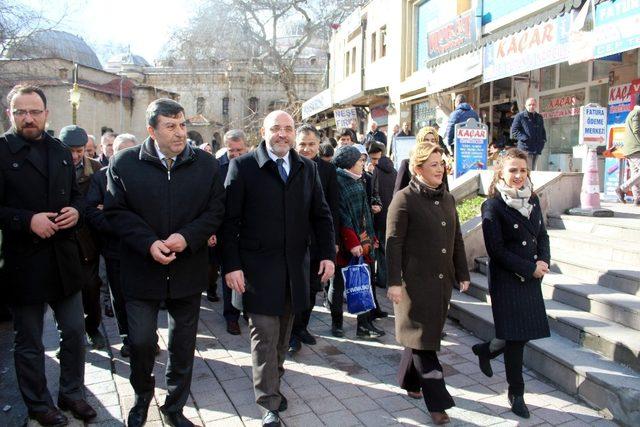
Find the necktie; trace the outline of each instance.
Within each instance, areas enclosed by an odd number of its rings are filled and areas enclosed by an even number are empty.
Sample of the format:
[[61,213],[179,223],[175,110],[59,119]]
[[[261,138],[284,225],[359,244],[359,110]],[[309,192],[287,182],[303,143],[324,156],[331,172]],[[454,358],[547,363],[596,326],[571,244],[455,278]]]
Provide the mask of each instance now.
[[288,175],[284,167],[284,159],[280,158],[279,157],[276,161],[278,169],[280,176],[284,183],[286,183],[288,178]]
[[166,164],[167,170],[171,170],[172,166],[174,162],[174,160],[168,157],[164,159]]

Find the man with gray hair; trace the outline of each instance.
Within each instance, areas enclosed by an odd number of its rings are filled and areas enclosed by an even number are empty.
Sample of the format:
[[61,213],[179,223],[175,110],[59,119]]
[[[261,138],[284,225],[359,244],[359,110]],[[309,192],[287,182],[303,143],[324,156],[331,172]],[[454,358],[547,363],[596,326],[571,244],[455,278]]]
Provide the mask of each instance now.
[[88,141],[86,145],[85,146],[85,154],[88,158],[96,160],[98,156],[97,155],[97,148],[95,142],[95,137],[92,135],[88,135]]
[[517,114],[514,119],[511,128],[511,138],[517,139],[517,147],[527,153],[528,160],[527,162],[530,170],[536,170],[538,157],[541,154],[546,142],[546,132],[543,118],[536,110],[537,104],[535,98],[527,98],[525,106],[525,110]]
[[105,216],[120,238],[121,286],[124,294],[129,332],[131,383],[136,395],[135,404],[129,413],[127,425],[133,427],[145,425],[149,404],[153,398],[155,383],[153,375],[155,349],[157,344],[157,320],[161,302],[165,303],[168,315],[168,361],[166,368],[167,396],[160,410],[166,425],[189,427],[194,425],[183,415],[183,408],[189,398],[200,306],[200,295],[207,287],[208,261],[207,240],[216,233],[224,215],[224,192],[215,158],[202,150],[196,149],[187,144],[186,120],[183,107],[174,100],[162,98],[151,102],[146,111],[148,137],[142,145],[121,151],[111,160],[107,174],[108,184],[104,207]]
[[98,159],[100,163],[104,166],[108,166],[109,160],[113,155],[113,142],[117,134],[111,131],[106,131],[101,137],[101,153]]
[[372,121],[370,127],[370,131],[366,134],[364,145],[368,149],[372,142],[378,141],[386,146],[387,142],[387,137],[383,132],[378,129],[378,124],[376,121]]

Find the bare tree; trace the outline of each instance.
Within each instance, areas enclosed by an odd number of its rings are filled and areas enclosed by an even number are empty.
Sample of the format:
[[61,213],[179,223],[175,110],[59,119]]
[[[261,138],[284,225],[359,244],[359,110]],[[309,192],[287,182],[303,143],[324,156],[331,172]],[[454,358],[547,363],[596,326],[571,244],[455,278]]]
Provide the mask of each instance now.
[[296,68],[306,48],[315,47],[326,49],[331,32],[330,26],[340,22],[364,0],[209,0],[199,11],[188,27],[176,32],[173,37],[169,51],[172,57],[195,62],[206,60],[228,61],[242,59],[249,61],[254,68],[282,86],[286,96],[287,108],[296,114],[299,109],[301,102],[296,84]]

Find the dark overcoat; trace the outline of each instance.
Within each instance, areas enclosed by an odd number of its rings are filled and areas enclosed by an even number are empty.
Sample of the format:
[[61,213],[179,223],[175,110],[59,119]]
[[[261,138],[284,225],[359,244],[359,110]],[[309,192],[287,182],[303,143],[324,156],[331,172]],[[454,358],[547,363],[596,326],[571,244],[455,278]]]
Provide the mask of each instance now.
[[243,307],[247,312],[274,316],[284,314],[287,279],[289,284],[292,309],[294,313],[307,309],[309,305],[310,231],[316,235],[317,255],[322,260],[335,260],[335,246],[334,231],[330,210],[324,197],[316,163],[297,154],[294,150],[290,150],[290,169],[286,185],[281,179],[276,164],[268,155],[264,141],[252,152],[231,160],[225,185],[227,194],[225,219],[222,232],[223,269],[227,272],[243,270],[246,290],[243,296]]
[[71,153],[61,142],[46,134],[40,142],[46,145],[47,161],[38,161],[38,155],[28,142],[10,131],[0,137],[0,226],[3,232],[3,251],[5,259],[5,274],[2,286],[9,302],[17,305],[51,302],[73,294],[81,289],[84,283],[84,275],[80,261],[78,247],[74,239],[75,228],[58,231],[51,238],[41,239],[31,232],[30,225],[33,215],[40,212],[59,212],[62,208],[70,206],[83,213],[84,203],[77,186]]
[[[76,240],[79,246],[81,261],[86,264],[97,262],[99,253],[99,237],[86,221],[82,225],[75,230]],[[99,161],[84,157],[82,173],[77,179],[77,182],[79,190],[86,201],[87,195],[89,191],[93,175],[101,170],[102,166]],[[86,217],[86,208],[85,210],[85,219]]]
[[406,347],[414,349],[438,351],[454,282],[469,281],[469,272],[454,197],[441,185],[440,190],[431,190],[414,178],[408,186],[396,193],[390,205],[387,221],[387,259],[389,279],[389,286],[401,286],[404,282],[403,295],[400,303],[394,304],[396,335],[396,340]]
[[[120,151],[111,158],[107,176],[108,183],[104,206],[104,214],[121,241],[121,280],[124,296],[128,299],[163,300],[169,298],[182,298],[201,293],[208,285],[208,238],[216,232],[224,216],[224,189],[219,176],[217,162],[214,157],[202,150],[194,149],[187,144],[182,153],[178,155],[170,173],[158,157],[154,142],[150,137],[141,145]],[[150,256],[149,249],[156,240],[164,240],[174,233],[182,234],[187,243],[187,248],[169,265],[161,265]]]
[[517,147],[526,152],[540,155],[546,143],[546,131],[544,125],[543,118],[538,112],[529,112],[525,110],[516,115],[511,126],[511,138],[517,140]]
[[104,205],[106,195],[108,167],[103,167],[92,175],[90,185],[86,197],[86,203],[85,216],[86,222],[97,236],[99,240],[99,248],[102,255],[106,258],[115,259],[119,259],[120,255],[120,239],[111,226],[104,214],[103,209],[98,208],[99,205]]
[[515,209],[508,206],[499,195],[488,199],[482,204],[482,224],[485,243],[490,260],[489,265],[489,287],[496,333],[496,338],[507,340],[530,340],[547,337],[550,333],[541,287],[541,280],[533,277],[536,266],[536,261],[541,260],[550,263],[550,255],[549,240],[537,196],[532,196],[530,201],[534,206],[529,219]]

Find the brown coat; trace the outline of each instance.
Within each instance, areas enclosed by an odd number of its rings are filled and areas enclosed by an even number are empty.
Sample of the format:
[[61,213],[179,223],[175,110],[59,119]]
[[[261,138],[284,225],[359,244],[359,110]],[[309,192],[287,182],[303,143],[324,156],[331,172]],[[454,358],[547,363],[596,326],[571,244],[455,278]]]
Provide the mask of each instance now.
[[389,209],[387,224],[387,258],[389,281],[390,286],[404,285],[403,297],[399,304],[394,304],[396,332],[396,339],[400,344],[413,349],[438,351],[440,347],[440,340],[446,317],[454,281],[469,281],[469,273],[466,261],[466,256],[453,196],[441,187],[437,190],[431,190],[413,178],[409,185],[395,195]]

